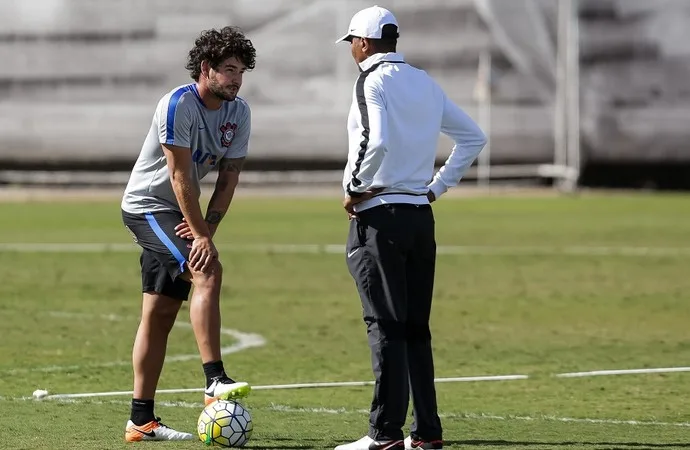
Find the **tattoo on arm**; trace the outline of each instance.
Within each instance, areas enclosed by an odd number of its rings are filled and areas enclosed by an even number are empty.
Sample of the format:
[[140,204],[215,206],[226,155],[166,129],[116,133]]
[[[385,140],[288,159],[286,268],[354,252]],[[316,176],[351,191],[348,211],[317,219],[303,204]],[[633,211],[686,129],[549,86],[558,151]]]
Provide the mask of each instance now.
[[219,172],[232,172],[237,173],[241,172],[244,164],[245,158],[244,157],[240,158],[222,158],[219,167]]
[[210,224],[218,224],[221,220],[224,214],[218,211],[209,211],[206,216],[205,221]]
[[241,172],[245,158],[222,158],[218,166],[218,177],[215,190],[208,205],[216,210],[209,210],[204,220],[210,225],[218,225],[224,216],[231,201],[238,182],[239,173]]

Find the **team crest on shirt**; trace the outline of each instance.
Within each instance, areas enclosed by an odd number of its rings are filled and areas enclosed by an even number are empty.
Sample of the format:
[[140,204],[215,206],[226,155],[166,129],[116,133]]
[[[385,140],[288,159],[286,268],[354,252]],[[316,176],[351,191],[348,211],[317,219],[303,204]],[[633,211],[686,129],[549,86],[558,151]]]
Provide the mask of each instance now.
[[221,143],[223,147],[229,147],[233,141],[237,128],[237,124],[229,122],[224,125],[220,127],[221,135]]

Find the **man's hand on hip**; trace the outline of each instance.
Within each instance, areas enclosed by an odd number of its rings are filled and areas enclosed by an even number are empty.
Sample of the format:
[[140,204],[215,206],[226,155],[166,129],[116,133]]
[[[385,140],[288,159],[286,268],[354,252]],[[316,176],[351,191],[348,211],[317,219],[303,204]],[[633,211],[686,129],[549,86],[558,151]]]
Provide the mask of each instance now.
[[350,220],[357,217],[354,211],[354,206],[362,202],[370,199],[377,194],[383,191],[385,188],[376,188],[365,191],[361,196],[356,197],[352,197],[346,194],[343,201],[343,206],[347,213]]

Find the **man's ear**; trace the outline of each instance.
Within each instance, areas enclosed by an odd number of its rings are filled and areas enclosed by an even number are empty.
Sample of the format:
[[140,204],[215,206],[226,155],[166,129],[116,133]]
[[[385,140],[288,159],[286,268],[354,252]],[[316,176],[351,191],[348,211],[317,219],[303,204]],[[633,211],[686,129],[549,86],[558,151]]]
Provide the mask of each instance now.
[[201,63],[201,74],[207,78],[209,77],[210,65],[207,60],[203,60]]
[[372,49],[372,41],[368,38],[361,38],[361,48],[363,53],[368,54]]

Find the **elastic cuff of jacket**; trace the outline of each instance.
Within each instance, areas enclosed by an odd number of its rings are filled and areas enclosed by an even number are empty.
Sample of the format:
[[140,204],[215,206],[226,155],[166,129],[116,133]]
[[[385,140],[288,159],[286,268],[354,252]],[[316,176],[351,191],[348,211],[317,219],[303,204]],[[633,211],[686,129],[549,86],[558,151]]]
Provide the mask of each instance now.
[[358,198],[363,196],[364,194],[364,192],[354,192],[348,189],[348,191],[347,192],[350,197],[354,198]]

